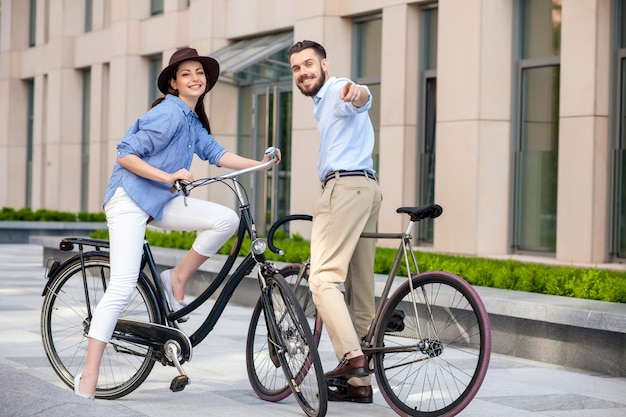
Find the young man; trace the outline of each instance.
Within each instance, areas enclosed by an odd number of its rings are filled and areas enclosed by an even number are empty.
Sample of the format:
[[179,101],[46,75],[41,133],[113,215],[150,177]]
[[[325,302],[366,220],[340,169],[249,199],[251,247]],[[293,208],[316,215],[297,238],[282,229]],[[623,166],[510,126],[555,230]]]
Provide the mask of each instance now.
[[[311,242],[311,273],[309,284],[317,309],[323,320],[340,364],[325,375],[329,383],[329,400],[372,403],[372,392],[368,361],[361,349],[360,339],[367,333],[375,309],[373,268],[375,249],[375,239],[359,239],[361,232],[375,232],[382,197],[373,167],[372,153],[374,145],[374,133],[368,113],[372,101],[369,89],[344,78],[329,77],[325,48],[318,43],[307,40],[295,43],[289,50],[289,60],[296,85],[304,95],[314,98],[314,116],[318,122],[320,140],[318,168],[322,191],[314,209]],[[345,298],[340,289],[341,282],[346,288]]]

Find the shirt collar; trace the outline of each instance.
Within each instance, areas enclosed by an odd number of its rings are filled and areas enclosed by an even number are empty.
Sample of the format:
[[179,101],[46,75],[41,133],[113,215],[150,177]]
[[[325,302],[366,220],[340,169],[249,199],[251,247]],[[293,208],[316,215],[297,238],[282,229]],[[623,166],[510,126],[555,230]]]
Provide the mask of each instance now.
[[181,109],[186,116],[190,114],[188,113],[193,113],[193,110],[189,108],[189,106],[177,96],[169,94],[167,95],[166,95],[165,99],[171,101],[181,108]]
[[323,97],[329,87],[329,86],[334,79],[336,77],[331,77],[325,80],[325,82],[317,93],[314,98],[314,103],[317,104]]

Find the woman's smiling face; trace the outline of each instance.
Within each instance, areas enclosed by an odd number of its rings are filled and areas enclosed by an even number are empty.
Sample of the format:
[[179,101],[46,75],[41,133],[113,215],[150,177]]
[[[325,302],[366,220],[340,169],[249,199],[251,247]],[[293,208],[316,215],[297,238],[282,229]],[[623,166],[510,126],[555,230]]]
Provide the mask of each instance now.
[[177,68],[175,78],[171,80],[171,85],[173,89],[178,91],[178,96],[188,104],[193,103],[193,107],[190,104],[190,108],[194,108],[197,101],[200,96],[205,93],[207,85],[206,77],[203,66],[200,62],[193,60],[189,60],[181,63]]

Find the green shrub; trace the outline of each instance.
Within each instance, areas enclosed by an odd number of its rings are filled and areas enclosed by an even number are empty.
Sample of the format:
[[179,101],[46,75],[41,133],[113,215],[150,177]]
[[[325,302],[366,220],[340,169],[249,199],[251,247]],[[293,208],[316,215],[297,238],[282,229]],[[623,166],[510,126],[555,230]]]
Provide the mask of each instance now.
[[104,213],[91,213],[81,212],[77,214],[69,212],[64,212],[53,210],[40,209],[35,211],[28,208],[24,208],[17,210],[4,206],[0,212],[0,221],[49,221],[72,222],[105,222],[105,217]]
[[[493,259],[450,255],[416,251],[415,255],[421,272],[436,270],[445,271],[459,275],[473,285],[596,300],[626,303],[626,272],[622,272],[595,268],[578,268],[569,266],[555,266],[536,263],[528,263],[512,260],[497,260]],[[301,235],[296,234],[290,237],[283,230],[277,230],[274,241],[276,246],[286,252],[282,257],[268,250],[266,254],[268,259],[289,263],[303,263],[309,256],[309,242],[304,240]],[[195,232],[162,232],[149,229],[145,234],[152,245],[189,250],[196,236]],[[376,273],[386,275],[391,270],[396,252],[394,248],[377,248],[374,268]],[[228,254],[234,243],[233,237],[217,253]],[[108,239],[108,234],[105,229],[90,234],[93,238]],[[403,258],[397,276],[407,276]],[[243,242],[243,253],[249,253],[249,238]]]

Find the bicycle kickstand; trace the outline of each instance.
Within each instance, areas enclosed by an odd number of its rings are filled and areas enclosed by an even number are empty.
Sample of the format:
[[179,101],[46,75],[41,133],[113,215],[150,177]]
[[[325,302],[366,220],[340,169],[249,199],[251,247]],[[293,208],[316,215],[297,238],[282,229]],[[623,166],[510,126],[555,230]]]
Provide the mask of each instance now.
[[169,358],[174,364],[180,375],[176,376],[172,381],[170,385],[170,390],[174,392],[178,392],[183,390],[189,383],[190,385],[190,380],[183,369],[179,361],[180,347],[177,342],[172,340],[168,340],[165,344],[165,351]]

